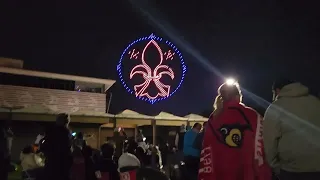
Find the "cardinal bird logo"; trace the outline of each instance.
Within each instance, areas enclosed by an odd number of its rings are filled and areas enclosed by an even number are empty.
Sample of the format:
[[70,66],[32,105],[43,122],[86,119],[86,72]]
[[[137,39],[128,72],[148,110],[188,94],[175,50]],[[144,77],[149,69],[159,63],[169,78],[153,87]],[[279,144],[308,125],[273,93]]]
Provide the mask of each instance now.
[[238,121],[236,121],[241,123],[229,124],[223,124],[218,126],[220,127],[214,127],[209,123],[211,130],[218,140],[220,142],[231,148],[238,148],[242,147],[245,131],[252,131],[252,129],[251,125],[249,121],[242,110],[239,108],[233,107],[229,107],[228,110],[234,110],[241,114],[242,118]]

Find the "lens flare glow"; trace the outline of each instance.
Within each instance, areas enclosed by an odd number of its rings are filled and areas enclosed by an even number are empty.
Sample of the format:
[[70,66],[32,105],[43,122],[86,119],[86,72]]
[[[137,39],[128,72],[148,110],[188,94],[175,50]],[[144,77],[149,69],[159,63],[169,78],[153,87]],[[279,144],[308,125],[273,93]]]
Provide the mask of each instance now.
[[234,85],[236,82],[236,80],[232,78],[228,78],[230,79],[227,79],[225,83],[228,85]]

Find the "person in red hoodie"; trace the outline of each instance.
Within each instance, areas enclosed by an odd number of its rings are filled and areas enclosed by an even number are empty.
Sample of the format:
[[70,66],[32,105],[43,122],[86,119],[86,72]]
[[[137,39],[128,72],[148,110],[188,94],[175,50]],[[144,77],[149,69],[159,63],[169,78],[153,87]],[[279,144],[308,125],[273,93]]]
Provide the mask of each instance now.
[[198,180],[272,180],[272,175],[271,170],[266,161],[263,148],[262,135],[262,117],[253,109],[241,103],[242,95],[238,83],[229,84],[225,83],[220,86],[218,90],[218,95],[215,102],[215,110],[210,116],[204,137],[200,160],[200,164]]

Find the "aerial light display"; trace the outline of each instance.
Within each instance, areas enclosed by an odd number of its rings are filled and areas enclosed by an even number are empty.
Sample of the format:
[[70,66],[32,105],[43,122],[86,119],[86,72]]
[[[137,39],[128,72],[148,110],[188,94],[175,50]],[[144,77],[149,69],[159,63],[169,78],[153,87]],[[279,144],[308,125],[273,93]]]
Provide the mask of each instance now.
[[184,80],[187,68],[181,53],[175,45],[169,41],[152,34],[149,36],[143,37],[136,40],[129,44],[124,50],[120,58],[117,68],[120,80],[125,89],[131,94],[134,94],[138,99],[146,101],[152,104],[159,101],[166,99],[175,93],[181,86]]

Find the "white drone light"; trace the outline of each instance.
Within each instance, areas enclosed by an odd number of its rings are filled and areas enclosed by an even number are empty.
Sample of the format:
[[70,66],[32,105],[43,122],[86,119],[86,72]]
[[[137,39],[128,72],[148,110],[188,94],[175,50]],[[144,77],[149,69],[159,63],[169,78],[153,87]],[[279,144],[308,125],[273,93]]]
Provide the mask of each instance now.
[[226,80],[226,84],[229,85],[234,85],[236,82],[236,80],[232,78],[230,78]]

